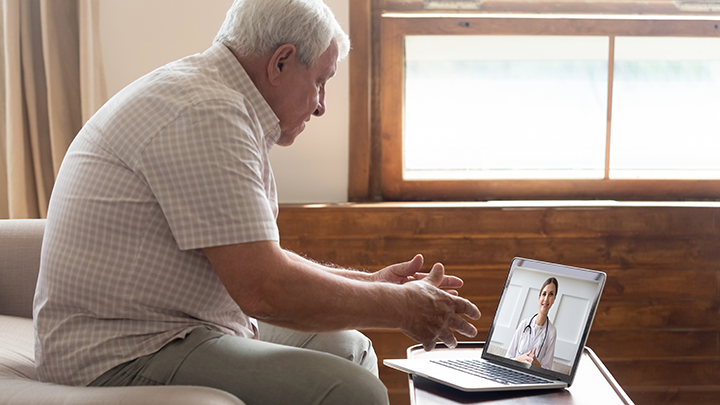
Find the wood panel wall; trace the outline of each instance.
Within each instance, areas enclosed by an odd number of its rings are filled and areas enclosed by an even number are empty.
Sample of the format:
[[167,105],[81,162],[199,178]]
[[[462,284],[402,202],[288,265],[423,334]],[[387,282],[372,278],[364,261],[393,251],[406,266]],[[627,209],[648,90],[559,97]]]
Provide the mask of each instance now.
[[[425,255],[427,270],[435,261],[444,263],[448,272],[466,280],[461,294],[475,303],[485,315],[475,324],[480,331],[477,340],[485,340],[512,257],[518,256],[606,271],[608,279],[587,344],[595,351],[630,397],[638,404],[718,404],[720,390],[720,205],[690,206],[648,206],[613,204],[606,206],[546,206],[504,207],[484,204],[419,204],[347,204],[323,206],[282,206],[278,220],[283,247],[322,261],[374,271],[386,265],[411,259],[416,252]],[[404,357],[406,348],[415,342],[396,331],[364,331],[371,337],[380,358]],[[409,404],[406,375],[381,366],[381,378],[388,388],[393,405]]]

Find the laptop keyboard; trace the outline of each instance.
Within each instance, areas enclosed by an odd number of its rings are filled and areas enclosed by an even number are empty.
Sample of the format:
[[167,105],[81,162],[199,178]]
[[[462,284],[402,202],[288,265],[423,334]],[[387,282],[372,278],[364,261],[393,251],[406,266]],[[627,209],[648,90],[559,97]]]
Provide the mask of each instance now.
[[536,377],[495,365],[486,361],[474,360],[461,360],[456,359],[452,360],[431,360],[432,363],[441,365],[479,377],[500,383],[506,385],[515,384],[545,384],[552,383],[552,381]]

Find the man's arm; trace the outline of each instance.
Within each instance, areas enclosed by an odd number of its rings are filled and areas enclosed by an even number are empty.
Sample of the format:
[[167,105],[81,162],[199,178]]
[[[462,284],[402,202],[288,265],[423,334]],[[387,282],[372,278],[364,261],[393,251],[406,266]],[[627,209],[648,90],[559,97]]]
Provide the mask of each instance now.
[[303,257],[291,251],[286,250],[284,251],[288,258],[301,264],[313,267],[318,270],[326,271],[339,276],[361,281],[371,281],[372,279],[371,274],[366,272],[352,269],[346,269],[323,264]]
[[[395,264],[373,273],[364,272],[364,271],[327,266],[303,257],[290,251],[286,251],[290,259],[302,262],[321,270],[330,272],[334,274],[352,279],[363,281],[380,282],[389,282],[399,284],[403,284],[407,282],[419,280],[427,276],[427,273],[419,273],[420,268],[422,267],[423,259],[421,255],[416,255],[411,261]],[[453,289],[462,287],[463,282],[459,277],[445,275],[441,283],[440,288],[449,288]],[[456,291],[448,290],[452,294],[457,295]]]
[[[477,319],[481,316],[476,306],[468,301],[438,288],[446,279],[442,265],[436,264],[431,272],[420,281],[401,284],[389,282],[371,282],[346,277],[310,261],[301,260],[285,251],[274,241],[257,242],[206,248],[204,252],[231,296],[245,313],[269,323],[300,330],[318,332],[362,328],[396,328],[431,349],[438,338],[450,346],[457,345],[452,330],[473,338],[478,331],[461,316]],[[418,256],[409,262],[393,265],[414,273],[422,266],[422,257]]]

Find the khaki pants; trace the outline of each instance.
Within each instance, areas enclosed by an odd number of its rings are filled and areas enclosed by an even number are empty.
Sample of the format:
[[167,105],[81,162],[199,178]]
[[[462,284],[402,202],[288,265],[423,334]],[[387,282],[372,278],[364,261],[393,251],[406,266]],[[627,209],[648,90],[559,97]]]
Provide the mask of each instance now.
[[356,331],[320,334],[298,332],[261,323],[259,327],[260,341],[232,336],[202,328],[196,329],[184,338],[173,341],[157,352],[117,366],[96,379],[90,386],[173,385],[188,385],[212,387],[229,392],[249,405],[274,404],[388,404],[386,388],[377,377],[377,359],[370,340]]

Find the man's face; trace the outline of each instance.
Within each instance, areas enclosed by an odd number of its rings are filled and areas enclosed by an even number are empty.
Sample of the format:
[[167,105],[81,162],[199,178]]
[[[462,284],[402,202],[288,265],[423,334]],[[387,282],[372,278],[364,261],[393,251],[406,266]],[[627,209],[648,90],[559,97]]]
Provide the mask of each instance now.
[[304,130],[305,124],[313,115],[319,117],[325,113],[325,86],[328,80],[334,76],[337,68],[338,50],[336,42],[332,41],[330,46],[318,59],[312,67],[307,67],[301,63],[296,53],[283,66],[285,77],[284,84],[280,89],[281,93],[276,104],[273,109],[280,121],[281,135],[277,142],[279,146],[288,146],[292,144],[297,136]]

